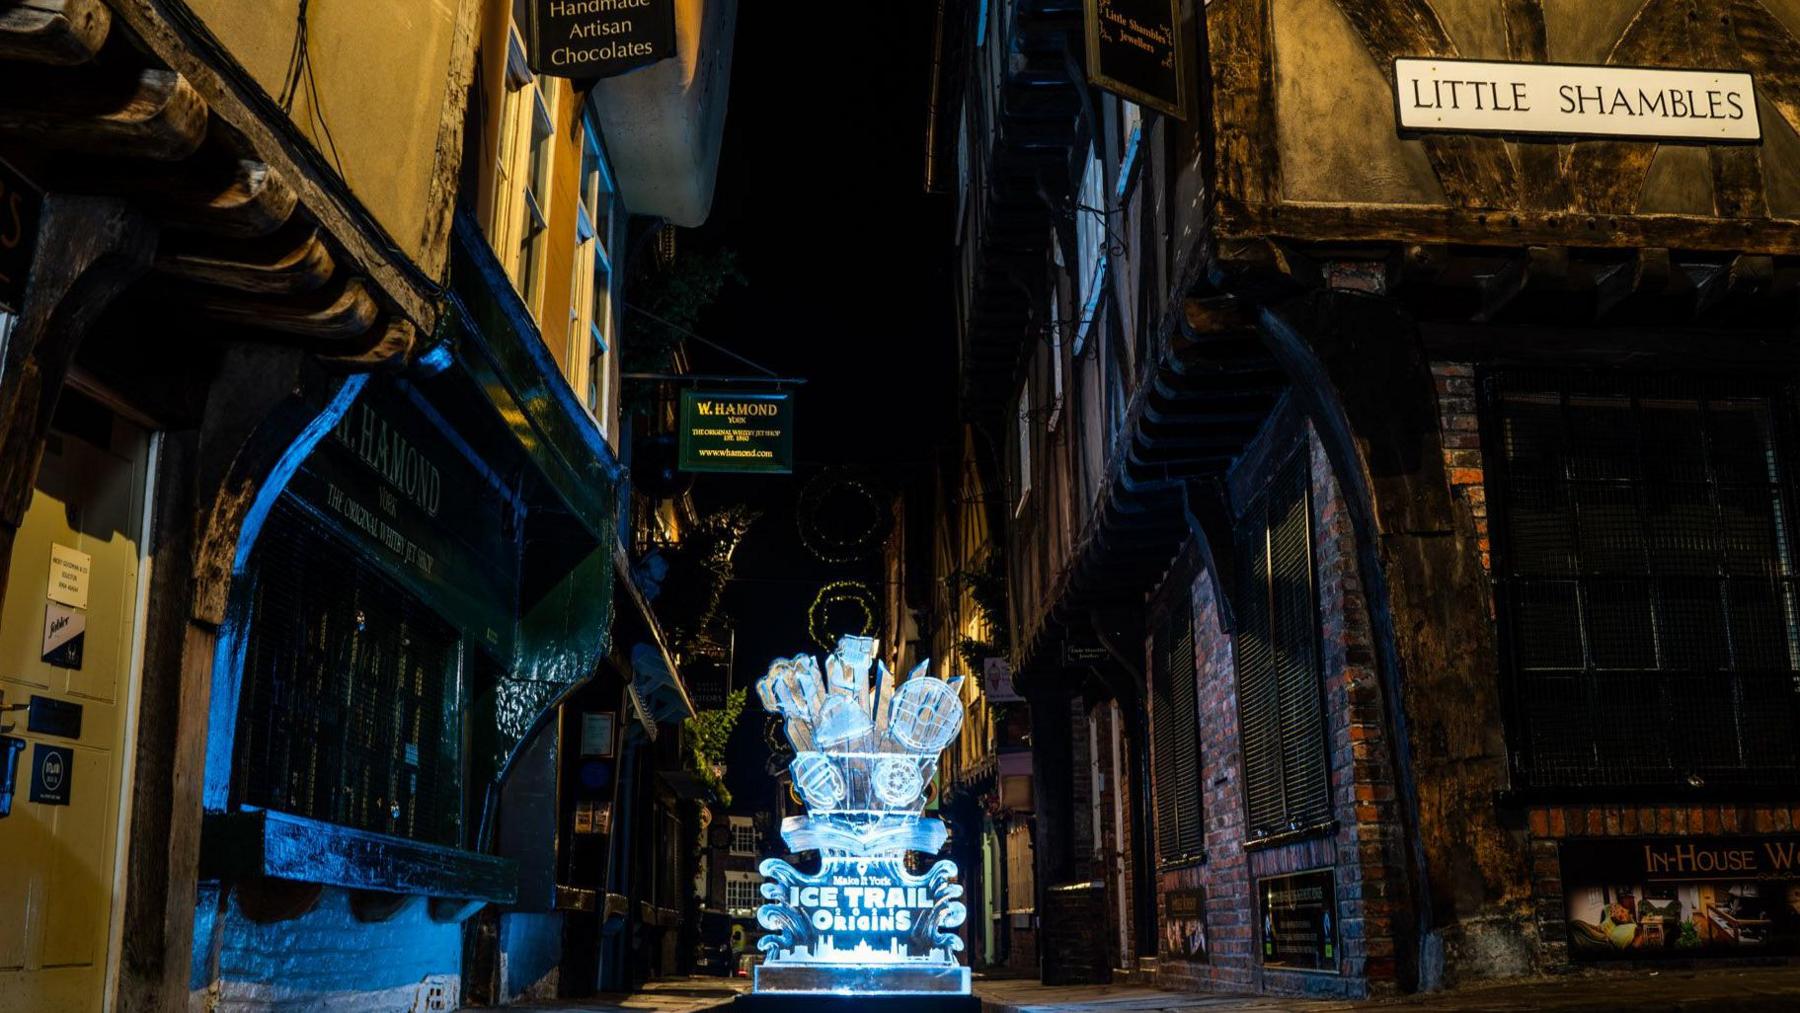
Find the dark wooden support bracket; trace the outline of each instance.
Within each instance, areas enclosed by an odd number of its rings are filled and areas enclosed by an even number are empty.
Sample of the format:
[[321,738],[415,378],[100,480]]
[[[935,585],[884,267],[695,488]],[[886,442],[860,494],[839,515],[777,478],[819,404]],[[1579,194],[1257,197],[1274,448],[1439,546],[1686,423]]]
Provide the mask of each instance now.
[[1561,289],[1567,286],[1569,279],[1569,257],[1567,248],[1534,246],[1526,249],[1522,255],[1512,260],[1500,271],[1480,282],[1481,301],[1474,318],[1478,322],[1490,322],[1518,297],[1529,289]]
[[52,68],[0,64],[0,131],[10,138],[90,154],[176,161],[195,153],[205,138],[209,118],[207,104],[179,73],[159,68],[107,67],[98,73],[86,73],[84,68]]
[[[156,243],[155,226],[122,202],[110,199],[52,195],[45,199],[36,257],[29,275],[20,318],[6,350],[4,370],[0,375],[0,564],[10,559],[12,541],[30,503],[47,433],[67,374],[82,340],[118,295],[151,267]],[[0,565],[0,602],[4,600],[6,569]]]
[[0,59],[15,59],[55,65],[81,64],[91,59],[105,40],[112,24],[111,12],[101,0],[25,0],[21,3],[0,7]]

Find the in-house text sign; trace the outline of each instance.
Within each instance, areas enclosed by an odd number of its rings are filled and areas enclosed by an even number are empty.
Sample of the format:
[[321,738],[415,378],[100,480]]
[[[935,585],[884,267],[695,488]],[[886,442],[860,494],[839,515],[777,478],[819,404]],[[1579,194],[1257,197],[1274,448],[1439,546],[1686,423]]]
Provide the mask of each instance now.
[[1743,72],[1411,58],[1396,59],[1394,76],[1399,129],[1403,131],[1616,137],[1712,143],[1756,143],[1761,136],[1751,75]]
[[791,473],[793,466],[793,405],[790,393],[724,393],[687,390],[682,392],[679,440],[679,467],[685,471]]
[[675,55],[674,0],[533,0],[531,66],[535,72],[551,76],[578,79],[593,79],[617,75]]

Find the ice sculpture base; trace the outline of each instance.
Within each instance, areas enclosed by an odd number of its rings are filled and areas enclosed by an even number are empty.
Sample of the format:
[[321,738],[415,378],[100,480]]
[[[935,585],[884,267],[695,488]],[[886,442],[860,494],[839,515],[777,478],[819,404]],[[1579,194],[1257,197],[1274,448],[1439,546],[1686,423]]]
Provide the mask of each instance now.
[[739,995],[729,1013],[981,1013],[982,1001],[974,995],[918,993],[899,995],[850,996],[831,993],[763,993]]
[[933,997],[967,996],[970,991],[970,971],[966,966],[932,963],[894,964],[859,964],[811,963],[799,964],[765,963],[755,967],[754,996],[777,995],[784,997],[813,996],[894,996],[925,995]]

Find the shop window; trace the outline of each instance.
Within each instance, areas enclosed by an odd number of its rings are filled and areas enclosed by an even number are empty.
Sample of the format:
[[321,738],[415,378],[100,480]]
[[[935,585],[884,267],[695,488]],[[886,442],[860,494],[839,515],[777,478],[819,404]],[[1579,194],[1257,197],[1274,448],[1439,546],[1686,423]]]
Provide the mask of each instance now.
[[1504,666],[1511,690],[1515,760],[1525,786],[1551,788],[1791,786],[1800,781],[1800,721],[1796,717],[1800,647],[1794,567],[1794,498],[1784,434],[1789,405],[1778,390],[1675,377],[1580,378],[1508,372],[1483,378],[1484,439],[1495,548],[1495,586]]
[[1204,846],[1198,725],[1197,678],[1191,595],[1180,595],[1154,629],[1152,639],[1152,730],[1153,778],[1157,849],[1161,863],[1167,865],[1193,861],[1201,856]]
[[298,505],[283,499],[271,513],[257,541],[252,560],[252,604],[244,655],[235,785],[241,785],[241,802],[355,828],[451,846],[460,845],[460,728],[454,696],[460,649],[455,631],[412,596],[374,572]]
[[1288,459],[1238,523],[1236,552],[1240,585],[1235,655],[1248,827],[1252,839],[1319,828],[1330,821],[1331,809],[1317,641],[1318,613],[1312,562],[1308,454],[1304,444]]

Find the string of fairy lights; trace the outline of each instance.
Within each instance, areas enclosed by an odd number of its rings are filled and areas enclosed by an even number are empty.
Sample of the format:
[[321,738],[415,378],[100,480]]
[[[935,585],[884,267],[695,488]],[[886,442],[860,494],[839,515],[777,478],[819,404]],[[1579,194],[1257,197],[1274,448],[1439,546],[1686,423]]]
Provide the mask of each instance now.
[[[847,472],[832,470],[815,475],[801,490],[796,511],[797,532],[805,549],[820,562],[834,566],[850,566],[863,563],[877,552],[886,533],[887,515],[875,490],[867,482]],[[837,578],[819,588],[806,612],[810,638],[828,652],[844,634],[867,636],[876,632],[881,601],[866,581],[853,578]]]

